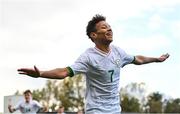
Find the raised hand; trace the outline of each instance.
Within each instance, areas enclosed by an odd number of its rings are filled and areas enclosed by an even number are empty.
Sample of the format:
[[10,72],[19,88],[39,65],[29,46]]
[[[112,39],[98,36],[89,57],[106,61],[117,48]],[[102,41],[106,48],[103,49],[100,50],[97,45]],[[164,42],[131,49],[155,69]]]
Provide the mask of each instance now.
[[9,104],[8,107],[9,111],[12,107],[12,105]]
[[40,71],[39,70],[35,65],[34,68],[22,68],[18,69],[18,73],[21,74],[30,76],[35,78],[40,77]]
[[9,104],[8,107],[9,112],[12,113],[16,110],[15,109],[11,107],[13,106]]
[[162,62],[166,60],[170,55],[167,53],[168,54],[164,54],[159,57],[157,62]]

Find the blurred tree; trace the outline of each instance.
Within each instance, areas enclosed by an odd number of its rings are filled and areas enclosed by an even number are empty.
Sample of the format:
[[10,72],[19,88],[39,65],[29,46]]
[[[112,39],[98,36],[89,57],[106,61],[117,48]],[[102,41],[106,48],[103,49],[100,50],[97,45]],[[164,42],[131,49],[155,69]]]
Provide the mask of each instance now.
[[83,76],[79,75],[78,75],[71,78],[68,77],[63,80],[47,80],[45,87],[40,90],[35,90],[31,93],[33,93],[33,98],[40,101],[40,102],[48,108],[53,111],[57,111],[55,110],[61,105],[63,105],[64,106],[66,111],[73,111],[77,109],[75,108],[79,108],[82,109],[84,106],[84,101],[83,103],[84,97],[84,93],[85,89],[84,80]]
[[173,99],[169,100],[168,101],[165,107],[165,111],[163,112],[168,113],[180,113],[180,98],[178,98],[174,100]]
[[162,94],[159,93],[159,92],[155,92],[151,94],[148,96],[148,101],[147,105],[149,108],[148,112],[153,113],[162,113],[163,112],[162,103]]
[[[127,85],[126,86],[121,88],[120,93],[121,99],[124,99],[125,96],[125,99],[127,95],[128,99],[128,100],[132,100],[137,99],[136,101],[137,103],[135,104],[140,105],[136,107],[139,107],[139,111],[142,112],[143,112],[144,107],[147,102],[146,93],[146,87],[145,83],[131,83]],[[130,106],[131,105],[133,105],[133,104],[129,104],[129,106],[126,108],[125,107],[127,105],[124,104],[121,103],[122,107],[124,107],[125,110],[126,109]],[[125,106],[124,106],[122,105],[126,105]]]
[[55,97],[60,101],[61,101],[61,103],[65,108],[65,109],[69,110],[78,108],[82,109],[84,106],[84,102],[83,102],[84,100],[85,86],[84,82],[86,81],[83,80],[81,75],[77,75],[79,76],[76,76],[72,78],[66,78],[63,82],[62,84],[61,82],[59,86],[61,87],[59,91],[60,92],[62,93],[58,95],[60,96]]
[[126,95],[125,95],[121,98],[121,102],[122,112],[134,112],[139,113],[137,112],[142,112],[140,108],[140,105],[139,100],[133,97],[131,97],[131,98]]
[[55,110],[54,109],[54,102],[56,105],[56,102],[54,96],[54,88],[56,88],[56,83],[59,82],[55,80],[51,81],[53,80],[47,80],[45,87],[41,89],[33,90],[32,94],[34,99],[35,99],[37,100],[49,109]]
[[20,90],[17,90],[14,95],[20,95],[22,94],[18,91]]
[[[84,107],[84,102],[85,84],[85,80],[84,76],[80,75],[78,75],[71,78],[68,77],[63,80],[47,80],[45,87],[41,89],[34,90],[32,91],[33,97],[33,99],[35,99],[45,106],[51,111],[56,111],[56,110],[60,105],[64,106],[66,111],[73,111],[82,110]],[[151,94],[146,97],[146,87],[144,83],[131,83],[124,87],[125,88],[122,87],[120,91],[121,101],[122,112],[141,112],[162,113],[160,112],[179,113],[180,111],[180,98],[173,100],[174,99],[166,100],[166,102],[162,102],[162,94],[155,92]],[[22,93],[17,90],[14,95],[22,95]]]

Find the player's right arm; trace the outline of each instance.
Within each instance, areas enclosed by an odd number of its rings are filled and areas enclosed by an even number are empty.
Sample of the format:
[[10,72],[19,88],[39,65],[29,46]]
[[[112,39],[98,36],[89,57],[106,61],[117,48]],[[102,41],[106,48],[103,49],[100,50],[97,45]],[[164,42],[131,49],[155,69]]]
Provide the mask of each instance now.
[[13,107],[12,109],[12,105],[8,105],[8,109],[10,113],[14,113],[12,112],[16,111]]
[[73,72],[71,68],[70,67],[62,68],[58,68],[50,70],[44,71],[40,71],[35,65],[34,68],[22,68],[18,69],[19,74],[22,74],[30,76],[35,78],[39,77],[53,79],[63,79],[68,76],[73,76]]

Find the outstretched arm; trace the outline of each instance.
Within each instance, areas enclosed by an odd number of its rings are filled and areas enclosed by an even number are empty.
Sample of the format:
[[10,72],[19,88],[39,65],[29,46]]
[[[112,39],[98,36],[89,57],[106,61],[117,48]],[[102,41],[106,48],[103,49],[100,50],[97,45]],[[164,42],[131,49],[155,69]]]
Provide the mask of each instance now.
[[22,74],[30,76],[35,78],[40,77],[44,78],[57,79],[63,79],[68,76],[73,74],[72,73],[72,72],[70,67],[62,68],[57,68],[52,70],[44,71],[40,71],[35,65],[34,68],[22,68],[18,69],[19,74]]
[[41,108],[36,112],[39,113],[48,112],[48,108],[47,107],[43,107]]
[[139,55],[135,56],[135,61],[134,59],[133,64],[139,65],[144,64],[155,62],[162,62],[166,60],[169,56],[169,54],[165,54],[161,55],[162,56],[155,58],[157,57],[147,57]]

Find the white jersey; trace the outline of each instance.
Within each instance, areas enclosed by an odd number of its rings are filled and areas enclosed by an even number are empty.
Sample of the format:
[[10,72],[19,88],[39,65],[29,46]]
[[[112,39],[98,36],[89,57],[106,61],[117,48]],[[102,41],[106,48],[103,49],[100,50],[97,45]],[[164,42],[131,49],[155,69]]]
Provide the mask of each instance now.
[[81,73],[85,74],[86,76],[86,87],[85,106],[85,110],[86,114],[119,114],[121,111],[119,95],[119,90],[120,72],[120,68],[130,63],[134,60],[134,56],[131,56],[125,53],[121,48],[113,46],[110,46],[111,51],[107,54],[102,53],[102,51],[101,51],[96,48],[90,48],[85,51],[76,61],[72,66],[70,66],[71,70],[72,70],[74,75]]
[[38,101],[32,100],[28,103],[27,103],[24,101],[19,102],[17,105],[17,106],[14,107],[15,110],[20,110],[21,113],[26,114],[36,114],[36,112],[38,112],[41,107],[42,109],[42,105],[37,102]]

